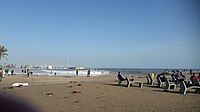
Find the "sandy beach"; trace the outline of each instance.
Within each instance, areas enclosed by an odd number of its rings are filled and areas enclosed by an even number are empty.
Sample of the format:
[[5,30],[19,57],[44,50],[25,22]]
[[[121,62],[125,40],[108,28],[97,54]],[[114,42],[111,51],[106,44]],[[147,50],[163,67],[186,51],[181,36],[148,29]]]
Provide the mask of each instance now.
[[[144,83],[143,88],[139,88],[137,84],[128,88],[124,86],[118,86],[116,76],[112,75],[93,77],[75,77],[53,76],[33,76],[27,77],[24,75],[16,75],[14,76],[6,76],[0,84],[0,95],[3,97],[8,97],[12,99],[16,99],[21,102],[28,104],[34,109],[40,112],[134,112],[132,111],[139,112],[174,112],[178,111],[187,112],[199,112],[200,108],[200,95],[193,93],[193,89],[189,92],[185,96],[179,93],[179,87],[176,88],[176,90],[171,90],[167,92],[161,88],[157,88],[156,85],[152,86],[146,84],[146,77],[140,77],[134,76],[135,80],[143,81]],[[10,88],[14,82],[24,82],[29,83],[28,87],[18,87]]]

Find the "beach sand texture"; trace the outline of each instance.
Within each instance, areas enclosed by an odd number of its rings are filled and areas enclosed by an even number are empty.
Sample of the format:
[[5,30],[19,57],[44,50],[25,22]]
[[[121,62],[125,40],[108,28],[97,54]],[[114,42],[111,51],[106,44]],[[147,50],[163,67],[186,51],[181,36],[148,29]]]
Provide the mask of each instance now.
[[[192,91],[187,93],[186,96],[183,95],[178,92],[179,88],[175,90],[170,90],[169,92],[165,92],[163,88],[157,88],[156,85],[152,86],[144,84],[143,88],[139,88],[137,84],[128,88],[124,86],[118,86],[116,80],[117,80],[116,76],[110,75],[106,76],[92,77],[74,77],[52,76],[32,76],[28,77],[21,75],[17,75],[15,76],[6,76],[0,84],[0,95],[9,97],[14,98],[29,104],[32,108],[36,109],[40,112],[167,112],[174,112],[178,111],[185,112],[200,112],[200,95],[193,93],[193,89]],[[15,82],[28,82],[30,86],[26,87],[20,87],[8,88]],[[146,82],[146,78],[144,77],[141,78],[135,77],[135,80]]]

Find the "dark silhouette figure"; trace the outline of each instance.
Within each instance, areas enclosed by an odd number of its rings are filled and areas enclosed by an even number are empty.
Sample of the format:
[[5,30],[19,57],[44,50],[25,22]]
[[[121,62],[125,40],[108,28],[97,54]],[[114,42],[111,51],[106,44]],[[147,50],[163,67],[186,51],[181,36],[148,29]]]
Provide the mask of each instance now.
[[125,80],[126,80],[126,79],[122,77],[121,72],[118,72],[118,76],[117,74],[118,79],[123,80],[121,81]]
[[14,70],[11,70],[11,75],[14,75]]
[[192,69],[190,69],[190,75],[192,75]]
[[30,73],[28,71],[27,73],[27,77],[29,77]]
[[88,70],[87,77],[90,77],[90,70]]
[[76,76],[78,76],[78,69],[76,72]]
[[6,73],[9,77],[8,71],[9,73],[9,69],[5,69],[5,75]]

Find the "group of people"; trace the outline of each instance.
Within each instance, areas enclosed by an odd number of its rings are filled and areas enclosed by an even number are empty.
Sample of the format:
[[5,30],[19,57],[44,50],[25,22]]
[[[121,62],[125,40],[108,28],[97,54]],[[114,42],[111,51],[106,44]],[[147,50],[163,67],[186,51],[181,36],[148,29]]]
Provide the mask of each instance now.
[[[3,70],[3,68],[0,68],[0,83],[4,77],[5,74],[10,75],[8,73],[9,69],[5,69],[5,73]],[[14,72],[14,70],[11,70],[11,75],[15,75]]]
[[[191,81],[187,81],[186,78],[185,74],[184,76],[182,72],[177,72],[174,74],[170,74],[175,76],[175,83],[178,84],[182,81],[184,81],[185,82],[187,86],[191,86],[192,84],[192,82]],[[198,79],[196,80],[200,81],[200,72],[198,77],[197,75],[196,77],[196,74],[190,70],[190,76],[191,74],[190,79]]]
[[15,75],[14,70],[11,70],[10,74],[9,73],[9,69],[6,69],[3,71],[2,67],[1,69],[3,72],[3,74],[5,74],[9,76],[9,75]]
[[[10,71],[10,75],[8,72],[9,72],[9,69],[5,69],[3,72],[3,68],[0,68],[0,83],[4,77],[4,75],[9,75],[7,76],[11,75],[15,75],[15,71],[13,70]],[[31,71],[29,71],[29,69],[25,70],[22,70],[22,74],[25,73],[26,73],[27,70],[27,76],[28,78],[31,73],[32,76],[33,72]]]
[[[185,75],[184,76],[182,72],[178,71],[172,73],[175,73],[170,75],[174,75],[177,82],[185,81],[186,80],[186,76]],[[191,77],[189,78],[193,78],[196,79],[200,81],[200,72],[198,76],[194,75],[196,74],[190,70]],[[166,79],[165,75],[161,74],[158,74],[157,77],[160,77],[161,81],[164,82],[165,82],[165,77]],[[125,80],[122,76],[120,71],[119,73],[118,71],[118,76],[117,74],[118,79]],[[147,75],[151,76],[150,77],[154,78],[156,76],[154,75],[156,74],[152,73]]]
[[[186,76],[181,73],[183,72],[180,72],[176,74],[175,77],[180,80],[185,80],[186,78]],[[200,81],[200,72],[198,76],[195,76],[197,75],[193,72],[194,73],[189,73],[191,74],[190,78],[192,78],[196,79]]]
[[[178,72],[175,74],[175,79],[176,77],[177,81],[181,82],[179,81],[184,81],[186,78],[186,76],[181,73],[183,72]],[[174,75],[173,73],[172,75]]]
[[[87,77],[90,77],[90,70],[88,70],[87,75]],[[76,76],[80,75],[79,74],[79,71],[77,69],[76,71]]]

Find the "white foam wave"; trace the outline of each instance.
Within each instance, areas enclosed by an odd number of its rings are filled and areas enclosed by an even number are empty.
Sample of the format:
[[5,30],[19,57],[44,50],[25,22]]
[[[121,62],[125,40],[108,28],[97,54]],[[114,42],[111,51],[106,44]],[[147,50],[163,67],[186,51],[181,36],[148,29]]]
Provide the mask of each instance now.
[[[42,70],[42,71],[47,73],[49,75],[56,75],[54,74],[58,75],[71,76],[76,76],[76,70],[68,71],[54,70]],[[101,70],[91,70],[90,72],[90,76],[98,76],[102,75],[109,74],[109,71]],[[78,76],[87,76],[88,72],[88,70],[78,70]]]

